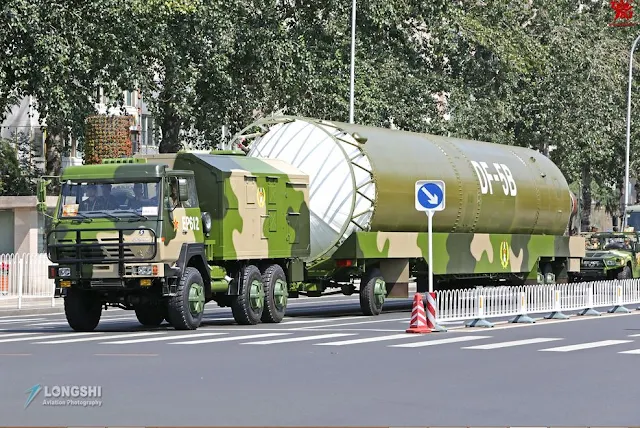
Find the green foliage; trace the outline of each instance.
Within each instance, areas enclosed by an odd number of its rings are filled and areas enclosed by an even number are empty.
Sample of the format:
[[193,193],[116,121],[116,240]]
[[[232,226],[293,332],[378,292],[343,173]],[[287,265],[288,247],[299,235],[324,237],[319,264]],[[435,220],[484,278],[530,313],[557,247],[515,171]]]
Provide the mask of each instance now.
[[19,133],[10,139],[0,139],[0,196],[31,196],[35,195],[37,177],[42,173],[38,169],[34,159],[34,155],[29,137],[23,133]]

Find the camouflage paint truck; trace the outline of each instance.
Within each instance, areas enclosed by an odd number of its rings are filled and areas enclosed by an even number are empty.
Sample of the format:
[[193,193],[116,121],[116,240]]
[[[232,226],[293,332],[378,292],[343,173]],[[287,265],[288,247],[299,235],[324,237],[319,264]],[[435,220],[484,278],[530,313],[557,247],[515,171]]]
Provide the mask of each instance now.
[[[415,181],[435,178],[446,182],[446,209],[435,215],[433,225],[433,269],[435,290],[459,287],[566,281],[569,273],[578,271],[585,252],[584,238],[566,233],[578,206],[562,174],[548,158],[531,149],[304,118],[284,116],[265,119],[250,125],[233,140],[244,148],[240,153],[212,152],[145,155],[93,165],[68,167],[61,176],[62,191],[49,237],[50,275],[64,294],[67,319],[75,330],[92,330],[97,325],[103,304],[135,310],[142,325],[158,325],[165,319],[177,329],[196,329],[201,322],[203,305],[211,300],[231,309],[238,324],[282,321],[289,297],[358,292],[363,314],[379,315],[387,298],[408,298],[410,277],[416,278],[419,291],[426,291],[428,250],[426,214],[414,210]],[[108,185],[102,199],[117,198],[109,207],[96,209],[91,184]],[[174,208],[175,197],[185,208]],[[40,200],[45,196],[41,185]]]
[[576,279],[581,280],[628,279],[640,277],[640,247],[638,239],[638,232],[596,232],[582,234],[586,241],[586,254],[582,261],[581,271],[574,275]]
[[[60,178],[61,194],[47,238],[47,252],[52,263],[49,273],[64,297],[65,312],[69,325],[76,331],[92,331],[98,325],[103,306],[109,305],[134,310],[140,323],[147,326],[158,326],[166,319],[175,329],[196,329],[201,323],[204,304],[212,300],[224,307],[231,307],[235,320],[241,324],[255,324],[259,322],[280,322],[284,316],[288,295],[287,284],[303,279],[301,258],[309,256],[308,176],[280,160],[260,159],[221,153],[180,153],[158,157],[104,160],[103,164],[66,167]],[[43,202],[46,180],[39,187],[39,200]]]

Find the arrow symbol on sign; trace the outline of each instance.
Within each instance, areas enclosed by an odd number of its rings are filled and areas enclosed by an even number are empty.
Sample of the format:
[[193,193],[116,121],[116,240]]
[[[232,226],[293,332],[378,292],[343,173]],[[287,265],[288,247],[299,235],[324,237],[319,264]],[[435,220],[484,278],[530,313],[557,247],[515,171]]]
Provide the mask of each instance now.
[[428,192],[425,187],[422,187],[421,190],[427,197],[429,201],[430,204],[437,204],[438,202],[438,197]]

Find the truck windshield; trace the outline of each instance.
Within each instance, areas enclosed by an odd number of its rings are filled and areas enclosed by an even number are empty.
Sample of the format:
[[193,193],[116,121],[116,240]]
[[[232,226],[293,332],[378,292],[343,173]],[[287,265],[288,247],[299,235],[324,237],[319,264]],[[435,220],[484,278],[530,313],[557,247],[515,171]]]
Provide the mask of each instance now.
[[640,212],[634,211],[632,212],[628,212],[627,217],[627,227],[633,227],[634,232],[635,231],[640,231]]
[[60,217],[94,217],[157,216],[159,211],[159,194],[160,188],[159,182],[137,182],[108,184],[91,182],[73,183],[62,183],[62,197],[60,212]]

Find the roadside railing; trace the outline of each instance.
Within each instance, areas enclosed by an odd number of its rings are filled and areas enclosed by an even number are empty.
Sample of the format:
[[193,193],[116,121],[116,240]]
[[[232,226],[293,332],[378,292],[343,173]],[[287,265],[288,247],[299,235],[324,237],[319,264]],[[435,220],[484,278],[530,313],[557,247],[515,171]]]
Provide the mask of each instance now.
[[47,268],[50,263],[45,253],[25,253],[23,254],[0,254],[0,308],[16,308],[21,309],[26,305],[31,306],[35,305],[54,307],[56,303],[55,296],[55,285],[53,280],[48,278]]
[[631,311],[624,305],[640,305],[640,279],[585,282],[491,287],[480,287],[471,289],[436,291],[436,320],[443,323],[458,321],[466,321],[466,325],[472,327],[484,326],[489,328],[493,324],[487,319],[513,317],[510,322],[518,323],[535,321],[528,314],[548,313],[547,319],[563,319],[568,317],[562,311],[579,311],[577,315],[601,315],[595,308],[608,308],[608,313],[627,313]]

